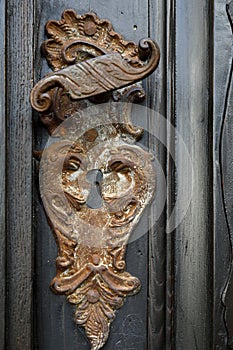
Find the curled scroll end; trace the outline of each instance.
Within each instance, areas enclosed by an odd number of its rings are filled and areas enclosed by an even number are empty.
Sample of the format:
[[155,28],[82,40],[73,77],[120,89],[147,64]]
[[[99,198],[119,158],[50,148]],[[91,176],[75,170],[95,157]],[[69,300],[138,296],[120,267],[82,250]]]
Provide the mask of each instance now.
[[160,51],[159,47],[156,42],[149,38],[144,38],[140,40],[138,46],[139,57],[142,61],[146,61],[149,60],[149,64],[150,62],[153,66],[153,68],[151,68],[150,72],[156,69],[159,63],[160,57]]
[[30,98],[32,107],[39,112],[43,113],[50,110],[50,108],[52,104],[52,98],[51,93],[50,91],[40,95],[38,99],[36,87],[38,86],[36,85],[32,90]]
[[[30,95],[30,99],[32,107],[39,112],[43,113],[49,111],[52,106],[52,99],[53,95],[51,89],[55,88],[56,87],[56,83],[54,81],[53,77],[49,76],[45,78],[44,78],[37,83],[33,88]],[[46,82],[46,84],[43,83]]]

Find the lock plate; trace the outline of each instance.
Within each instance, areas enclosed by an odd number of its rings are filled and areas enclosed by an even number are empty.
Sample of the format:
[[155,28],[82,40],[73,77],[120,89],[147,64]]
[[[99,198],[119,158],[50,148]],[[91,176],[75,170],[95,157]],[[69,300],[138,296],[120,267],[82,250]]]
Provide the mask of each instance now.
[[[145,99],[145,94],[139,81],[155,71],[159,61],[159,47],[150,39],[144,39],[137,45],[124,39],[114,31],[109,21],[99,19],[93,12],[81,16],[72,10],[65,10],[60,21],[49,21],[46,26],[49,39],[43,43],[42,48],[48,64],[54,70],[34,86],[31,95],[32,106],[38,111],[53,140],[43,152],[40,164],[40,190],[49,223],[55,236],[58,247],[57,270],[56,276],[51,283],[52,290],[58,294],[65,294],[69,302],[75,306],[75,322],[84,328],[93,350],[100,349],[107,341],[111,323],[114,319],[116,310],[122,306],[126,297],[139,291],[141,285],[139,279],[130,275],[126,270],[125,255],[127,243],[145,208],[152,201],[156,187],[156,175],[151,154],[134,143],[142,136],[143,130],[132,123],[130,118],[133,101]],[[101,112],[99,105],[102,101]]]

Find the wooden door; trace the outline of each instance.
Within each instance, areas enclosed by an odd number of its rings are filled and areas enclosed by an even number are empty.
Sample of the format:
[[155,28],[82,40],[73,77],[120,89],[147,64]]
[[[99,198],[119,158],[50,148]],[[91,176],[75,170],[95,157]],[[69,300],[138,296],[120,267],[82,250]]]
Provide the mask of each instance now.
[[[40,350],[89,349],[88,341],[82,329],[78,328],[73,321],[73,310],[64,297],[54,295],[48,287],[55,273],[56,244],[46,219],[38,189],[37,163],[33,156],[33,151],[43,148],[48,136],[37,115],[31,108],[29,99],[31,88],[50,70],[41,55],[40,46],[45,39],[44,26],[49,19],[59,20],[62,12],[69,7],[81,14],[90,11],[96,12],[100,18],[109,19],[117,32],[121,33],[126,39],[135,41],[148,36],[156,40],[161,50],[161,59],[157,71],[143,82],[147,97],[146,106],[160,113],[174,126],[184,141],[192,162],[193,177],[191,202],[183,219],[182,204],[186,195],[182,189],[189,175],[186,161],[178,144],[167,130],[166,137],[166,148],[158,141],[149,137],[143,141],[155,152],[166,176],[166,205],[156,225],[152,226],[148,233],[127,246],[127,270],[142,281],[142,290],[136,296],[128,298],[112,324],[109,339],[104,348],[120,350],[163,349],[231,349],[233,345],[233,287],[231,269],[233,168],[232,119],[232,42],[231,17],[233,6],[227,7],[229,1],[221,0],[118,0],[81,0],[21,0],[0,0],[0,26],[1,30],[0,73],[1,92],[0,103],[0,136],[1,140],[0,195],[1,234],[0,239],[0,311],[0,349],[19,350],[36,349]],[[167,224],[175,207],[175,229],[168,233]],[[160,127],[148,116],[146,123],[152,132]],[[153,211],[149,217],[153,222]]]

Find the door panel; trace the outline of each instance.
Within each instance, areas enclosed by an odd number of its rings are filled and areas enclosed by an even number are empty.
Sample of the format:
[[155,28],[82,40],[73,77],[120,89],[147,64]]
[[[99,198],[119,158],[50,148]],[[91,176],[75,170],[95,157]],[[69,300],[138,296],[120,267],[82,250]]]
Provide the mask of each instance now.
[[[30,92],[35,83],[49,72],[46,60],[41,56],[40,46],[46,37],[44,29],[46,22],[51,19],[59,20],[63,11],[68,8],[73,8],[80,14],[93,10],[100,17],[111,21],[115,30],[123,35],[126,39],[135,41],[148,36],[156,40],[161,50],[160,65],[154,74],[142,82],[147,96],[144,105],[156,111],[168,121],[166,131],[149,114],[143,118],[144,125],[152,132],[144,135],[141,143],[154,153],[164,172],[167,183],[165,191],[166,205],[156,225],[152,225],[155,213],[151,210],[148,220],[150,229],[148,233],[136,241],[128,245],[126,259],[128,271],[142,281],[142,290],[135,296],[128,298],[112,324],[109,339],[104,349],[141,349],[227,349],[231,347],[233,330],[232,313],[232,277],[230,273],[231,258],[232,160],[232,126],[231,89],[232,33],[226,9],[227,0],[198,0],[194,2],[185,0],[165,0],[90,1],[37,0],[32,1],[0,0],[1,18],[0,84],[1,88],[0,107],[1,166],[0,171],[0,212],[1,222],[0,251],[0,289],[2,297],[0,301],[0,349],[26,349],[51,350],[73,349],[88,350],[89,346],[83,330],[78,328],[73,321],[73,307],[67,303],[64,296],[56,296],[50,291],[49,284],[55,275],[56,243],[48,224],[39,194],[38,161],[33,158],[33,151],[43,149],[48,138],[47,132],[40,121],[37,113],[32,111],[29,100]],[[192,163],[191,173],[177,140],[172,133],[169,123],[174,126],[187,147]],[[182,207],[187,198],[185,188],[193,173],[193,193],[189,207],[182,221]],[[161,129],[164,133],[166,147],[151,135]],[[170,232],[168,223],[173,209],[175,214],[174,225],[175,229]]]
[[[182,136],[192,160],[193,176],[193,192],[190,206],[182,223],[177,227],[175,236],[176,268],[176,280],[175,284],[176,294],[175,300],[176,314],[175,318],[176,330],[176,344],[178,349],[186,349],[191,344],[198,349],[210,349],[212,341],[212,299],[213,295],[212,266],[213,259],[212,250],[213,231],[212,233],[213,211],[212,205],[213,199],[212,189],[213,184],[212,165],[212,95],[213,78],[212,63],[212,53],[213,47],[211,31],[213,27],[213,16],[212,2],[200,0],[194,2],[178,1],[176,9],[176,42],[175,63],[176,67],[175,78],[175,97],[176,101],[175,112],[177,129]],[[187,169],[182,153],[178,148],[177,152],[176,165],[177,169]],[[177,178],[177,187],[184,185],[189,174],[184,170],[182,175]]]

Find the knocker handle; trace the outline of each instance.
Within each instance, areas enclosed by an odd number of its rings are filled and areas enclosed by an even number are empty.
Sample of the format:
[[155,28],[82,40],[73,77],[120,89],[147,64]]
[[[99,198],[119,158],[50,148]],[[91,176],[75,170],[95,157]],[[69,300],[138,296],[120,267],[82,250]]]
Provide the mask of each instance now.
[[150,39],[143,39],[139,42],[138,53],[138,65],[136,66],[129,60],[124,59],[119,53],[110,53],[103,55],[75,64],[54,72],[48,75],[35,85],[31,94],[31,103],[34,109],[42,113],[50,111],[53,107],[52,101],[54,97],[55,89],[60,87],[72,100],[78,100],[88,98],[128,86],[141,80],[151,74],[156,68],[159,62],[160,52],[156,43]]

